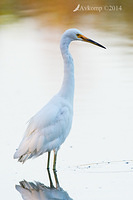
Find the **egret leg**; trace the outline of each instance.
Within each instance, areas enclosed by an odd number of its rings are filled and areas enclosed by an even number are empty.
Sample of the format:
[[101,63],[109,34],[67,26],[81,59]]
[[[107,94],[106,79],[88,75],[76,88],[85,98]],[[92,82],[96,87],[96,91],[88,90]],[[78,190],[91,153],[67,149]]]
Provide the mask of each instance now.
[[53,167],[53,171],[56,171],[56,165],[57,155],[57,151],[54,151],[54,158]]
[[49,169],[50,161],[50,153],[52,152],[48,152],[48,156],[47,165],[47,169]]

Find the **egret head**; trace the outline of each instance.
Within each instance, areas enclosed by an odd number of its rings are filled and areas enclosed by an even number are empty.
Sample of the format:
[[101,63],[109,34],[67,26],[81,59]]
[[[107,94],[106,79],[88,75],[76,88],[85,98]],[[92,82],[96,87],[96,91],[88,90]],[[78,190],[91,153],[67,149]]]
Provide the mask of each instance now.
[[107,48],[102,45],[86,37],[77,29],[68,29],[68,31],[67,29],[63,35],[65,35],[63,36],[70,39],[70,41],[77,40],[87,42],[95,45],[106,49]]

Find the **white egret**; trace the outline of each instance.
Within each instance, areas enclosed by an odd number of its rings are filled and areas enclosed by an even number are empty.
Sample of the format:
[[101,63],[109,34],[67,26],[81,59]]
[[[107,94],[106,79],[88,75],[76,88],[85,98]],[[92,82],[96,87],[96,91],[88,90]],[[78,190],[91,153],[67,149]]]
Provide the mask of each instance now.
[[62,86],[58,93],[34,116],[30,120],[24,136],[19,146],[14,155],[14,158],[23,163],[28,159],[40,156],[41,155],[46,152],[48,152],[47,168],[49,168],[50,160],[50,154],[53,149],[54,155],[53,170],[56,170],[56,163],[57,153],[61,145],[65,140],[69,133],[71,128],[73,115],[73,108],[74,86],[74,68],[73,59],[69,51],[69,45],[72,41],[76,40],[88,42],[103,48],[105,47],[98,43],[84,36],[79,30],[75,29],[69,29],[64,32],[61,38],[60,47],[62,55],[64,62],[64,77],[63,81]]

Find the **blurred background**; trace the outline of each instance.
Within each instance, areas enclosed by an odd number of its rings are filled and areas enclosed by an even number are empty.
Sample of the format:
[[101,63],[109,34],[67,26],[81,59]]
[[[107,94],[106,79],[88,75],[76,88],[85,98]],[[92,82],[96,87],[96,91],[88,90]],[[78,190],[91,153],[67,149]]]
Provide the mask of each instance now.
[[[107,31],[116,31],[119,33],[128,34],[128,36],[132,37],[132,17],[133,13],[132,11],[133,5],[133,1],[129,0],[125,2],[124,0],[119,1],[119,0],[115,1],[111,0],[107,1],[108,0],[99,0],[101,1],[95,0],[96,1],[90,0],[91,1],[85,0],[79,0],[81,1],[73,0],[64,1],[60,0],[53,0],[49,1],[43,0],[35,1],[37,0],[18,0],[20,1],[12,0],[1,0],[0,5],[0,23],[2,24],[14,22],[17,20],[27,17],[36,17],[40,22],[42,26],[51,26],[58,27],[56,26],[65,27],[76,26],[83,25],[88,27],[93,24],[95,27],[103,29]],[[90,7],[101,7],[102,7],[102,11],[97,11]],[[79,5],[80,5],[78,10],[75,12],[72,11]],[[115,26],[117,22],[120,26]],[[90,8],[88,12],[87,8],[89,6]]]
[[57,166],[59,177],[59,181],[64,190],[67,191],[71,198],[78,200],[85,199],[99,199],[106,200],[119,199],[124,200],[128,197],[129,200],[133,198],[133,193],[132,189],[133,181],[132,177],[133,167],[133,150],[132,146],[133,136],[133,41],[133,1],[97,0],[52,0],[48,1],[44,0],[0,0],[0,90],[1,94],[0,115],[1,124],[0,129],[0,136],[1,166],[0,177],[2,181],[1,190],[1,199],[20,199],[20,194],[16,191],[14,186],[24,179],[31,181],[36,180],[48,185],[46,170],[46,154],[34,160],[30,160],[23,165],[13,160],[13,155],[21,140],[29,119],[43,106],[47,103],[52,96],[58,91],[61,85],[63,76],[63,63],[59,46],[61,36],[66,29],[71,28],[78,28],[86,36],[98,42],[106,47],[106,50],[97,47],[90,44],[75,42],[69,48],[74,59],[75,67],[75,83],[74,116],[72,129],[70,135],[62,146],[58,156]]

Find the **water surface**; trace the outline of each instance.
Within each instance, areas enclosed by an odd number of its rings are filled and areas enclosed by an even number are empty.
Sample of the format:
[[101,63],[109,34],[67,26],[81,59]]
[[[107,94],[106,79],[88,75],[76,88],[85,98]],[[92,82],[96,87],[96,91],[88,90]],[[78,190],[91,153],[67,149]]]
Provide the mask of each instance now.
[[[88,44],[77,42],[72,43],[70,49],[74,59],[75,67],[75,83],[74,116],[73,126],[70,134],[68,138],[62,146],[59,152],[57,166],[60,185],[68,194],[72,199],[80,200],[83,199],[122,199],[126,199],[128,193],[128,199],[132,199],[133,195],[132,189],[133,181],[132,177],[133,165],[132,157],[133,153],[132,142],[133,125],[132,127],[133,115],[133,70],[132,63],[133,43],[131,37],[120,33],[108,32],[104,29],[98,29],[93,25],[88,28],[79,24],[79,29],[87,36],[106,46],[106,50]],[[0,109],[1,125],[0,129],[1,137],[0,143],[1,157],[1,170],[0,175],[1,181],[1,199],[22,199],[14,186],[24,179],[30,182],[38,181],[49,187],[49,181],[46,166],[47,155],[44,155],[34,160],[30,160],[23,165],[13,160],[13,155],[23,135],[27,121],[59,90],[63,76],[63,62],[60,54],[59,43],[61,35],[66,28],[58,27],[41,26],[37,19],[33,18],[27,18],[14,23],[1,26],[0,35],[2,44],[0,50],[0,66],[0,80],[1,100]],[[52,172],[52,179],[54,177]]]

